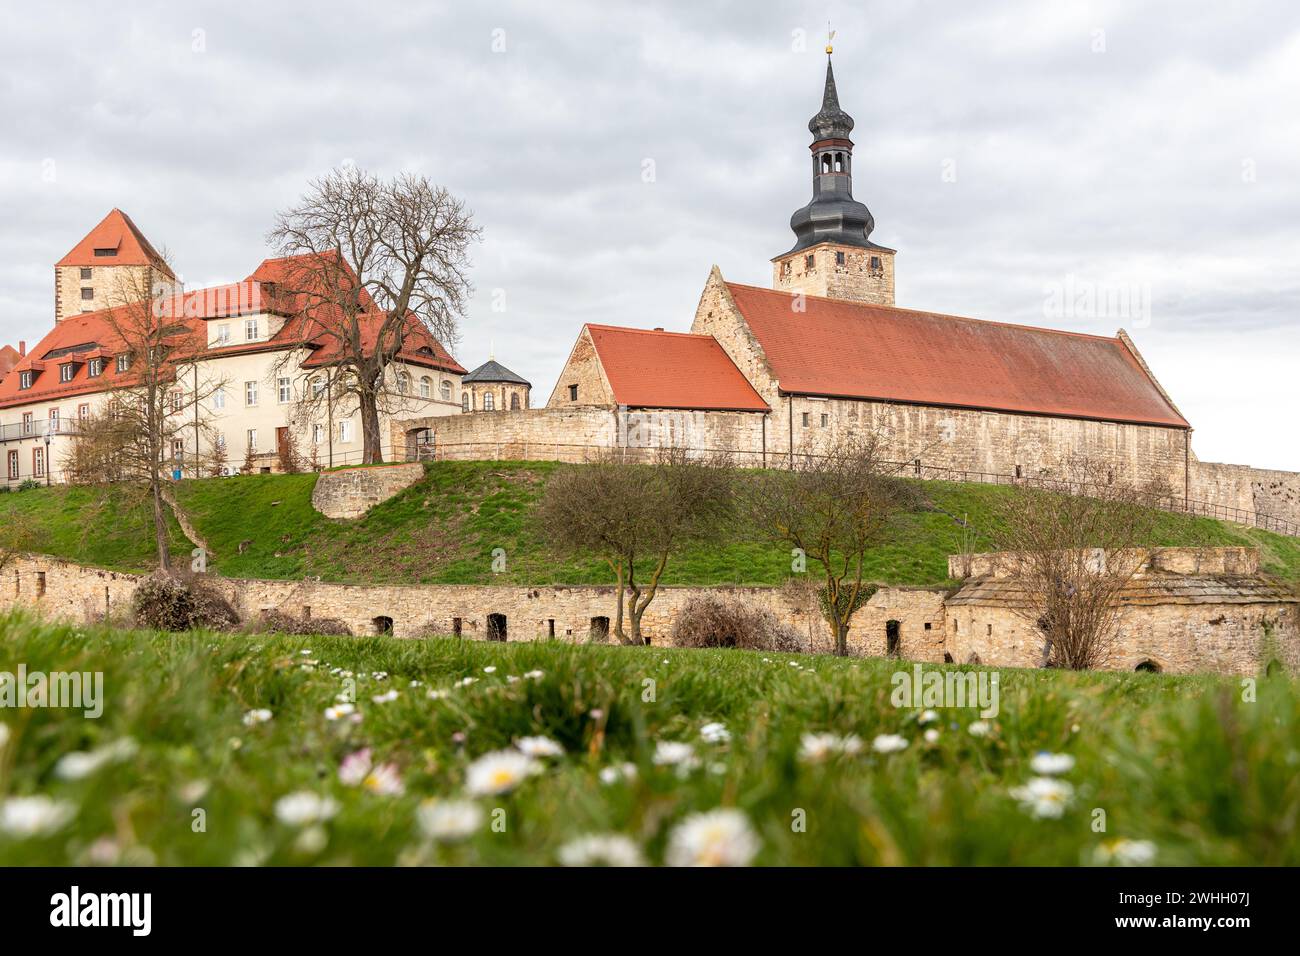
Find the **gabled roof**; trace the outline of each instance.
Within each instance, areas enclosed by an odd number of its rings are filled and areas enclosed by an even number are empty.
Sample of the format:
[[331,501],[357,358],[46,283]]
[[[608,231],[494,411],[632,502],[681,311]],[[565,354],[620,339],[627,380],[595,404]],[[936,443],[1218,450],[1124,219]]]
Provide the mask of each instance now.
[[617,404],[631,407],[704,410],[770,411],[767,405],[716,340],[712,336],[587,324],[585,328],[589,334]]
[[802,311],[795,309],[792,294],[727,282],[731,296],[761,346],[781,390],[786,393],[897,402],[1187,428],[1189,424],[1166,399],[1154,379],[1120,338],[1067,332],[805,295]]
[[[166,265],[162,257],[139,230],[127,214],[115,208],[58,262],[56,266],[154,265],[170,276],[172,272]],[[112,255],[96,255],[96,251],[112,250]]]
[[531,383],[494,360],[490,359],[463,377],[462,383],[502,383],[527,385],[531,387]]
[[5,376],[22,358],[19,352],[11,346],[7,345],[0,347],[0,382]]

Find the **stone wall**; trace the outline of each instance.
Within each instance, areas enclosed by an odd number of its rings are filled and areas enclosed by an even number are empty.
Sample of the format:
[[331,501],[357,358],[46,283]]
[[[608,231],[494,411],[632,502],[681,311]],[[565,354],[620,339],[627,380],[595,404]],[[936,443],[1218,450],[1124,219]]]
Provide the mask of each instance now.
[[320,473],[311,495],[314,509],[331,518],[344,519],[360,517],[377,504],[390,498],[423,477],[424,467],[418,463],[358,467]]
[[[895,251],[883,248],[867,249],[828,242],[774,260],[773,289],[795,293],[891,306],[895,305]],[[812,258],[812,267],[808,266],[808,258]],[[842,255],[842,264],[836,257]]]
[[1300,473],[1252,468],[1248,466],[1205,462],[1193,460],[1190,465],[1189,494],[1191,498],[1228,508],[1268,515],[1300,526]]

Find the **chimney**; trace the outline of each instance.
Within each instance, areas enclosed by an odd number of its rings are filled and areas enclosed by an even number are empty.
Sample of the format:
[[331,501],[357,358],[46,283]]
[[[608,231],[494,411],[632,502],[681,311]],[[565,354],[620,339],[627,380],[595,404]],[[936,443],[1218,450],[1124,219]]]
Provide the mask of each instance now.
[[20,357],[25,357],[26,353],[26,344],[25,340],[19,340],[19,351]]
[[662,327],[655,327],[652,331],[659,332],[663,332],[666,330]]

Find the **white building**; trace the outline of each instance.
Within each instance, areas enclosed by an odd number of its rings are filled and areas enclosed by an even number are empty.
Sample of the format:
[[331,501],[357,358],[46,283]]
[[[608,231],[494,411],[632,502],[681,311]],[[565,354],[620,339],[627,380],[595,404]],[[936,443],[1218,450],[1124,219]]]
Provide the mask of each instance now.
[[[243,281],[227,286],[177,293],[167,301],[181,334],[194,337],[186,353],[194,358],[177,370],[175,389],[183,416],[201,421],[176,433],[172,455],[184,477],[208,474],[215,440],[224,443],[227,472],[241,471],[250,460],[254,471],[279,470],[281,451],[289,440],[303,467],[328,467],[362,462],[361,417],[354,398],[304,403],[303,397],[326,387],[334,372],[328,341],[304,343],[295,302],[278,288],[292,262],[269,258]],[[56,265],[55,326],[31,349],[20,355],[0,381],[0,466],[9,486],[28,480],[60,482],[78,420],[97,414],[113,389],[130,380],[133,357],[125,353],[113,321],[130,305],[107,308],[111,291],[129,285],[121,280],[145,274],[173,275],[127,215],[116,209]],[[392,421],[462,413],[462,367],[423,325],[414,320],[390,369],[390,396],[380,422],[384,461],[403,460],[418,453],[414,435],[405,437],[392,427]],[[204,399],[195,407],[184,398],[197,392]],[[384,317],[377,313],[361,318],[378,324]]]

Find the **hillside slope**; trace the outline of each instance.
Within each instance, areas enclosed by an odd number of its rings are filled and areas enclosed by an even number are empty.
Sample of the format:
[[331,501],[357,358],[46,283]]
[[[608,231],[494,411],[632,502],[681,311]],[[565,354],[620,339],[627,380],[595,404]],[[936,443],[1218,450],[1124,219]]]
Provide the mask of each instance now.
[[[228,576],[288,579],[316,576],[329,581],[364,583],[517,584],[601,584],[613,581],[608,568],[598,560],[561,560],[551,554],[528,519],[557,464],[537,462],[439,462],[428,465],[424,479],[356,521],[332,521],[315,512],[309,500],[317,475],[261,475],[187,481],[177,485],[177,495],[214,551],[209,567]],[[122,505],[120,490],[57,487],[0,495],[0,519],[21,512],[37,525],[39,550],[66,559],[123,570],[148,569],[154,556],[145,514]],[[869,553],[868,576],[884,584],[937,585],[947,581],[947,555],[965,550],[988,550],[994,504],[1018,489],[977,484],[919,482],[926,504],[897,520],[887,543]],[[764,539],[752,528],[736,527],[722,539],[687,551],[670,562],[665,584],[776,585],[790,574],[789,550]],[[1202,518],[1162,514],[1154,544],[1172,546],[1246,545],[1259,547],[1266,570],[1291,580],[1300,580],[1300,540]],[[493,573],[492,556],[497,547],[505,550],[506,571]],[[173,528],[176,553],[187,554],[191,545]]]

